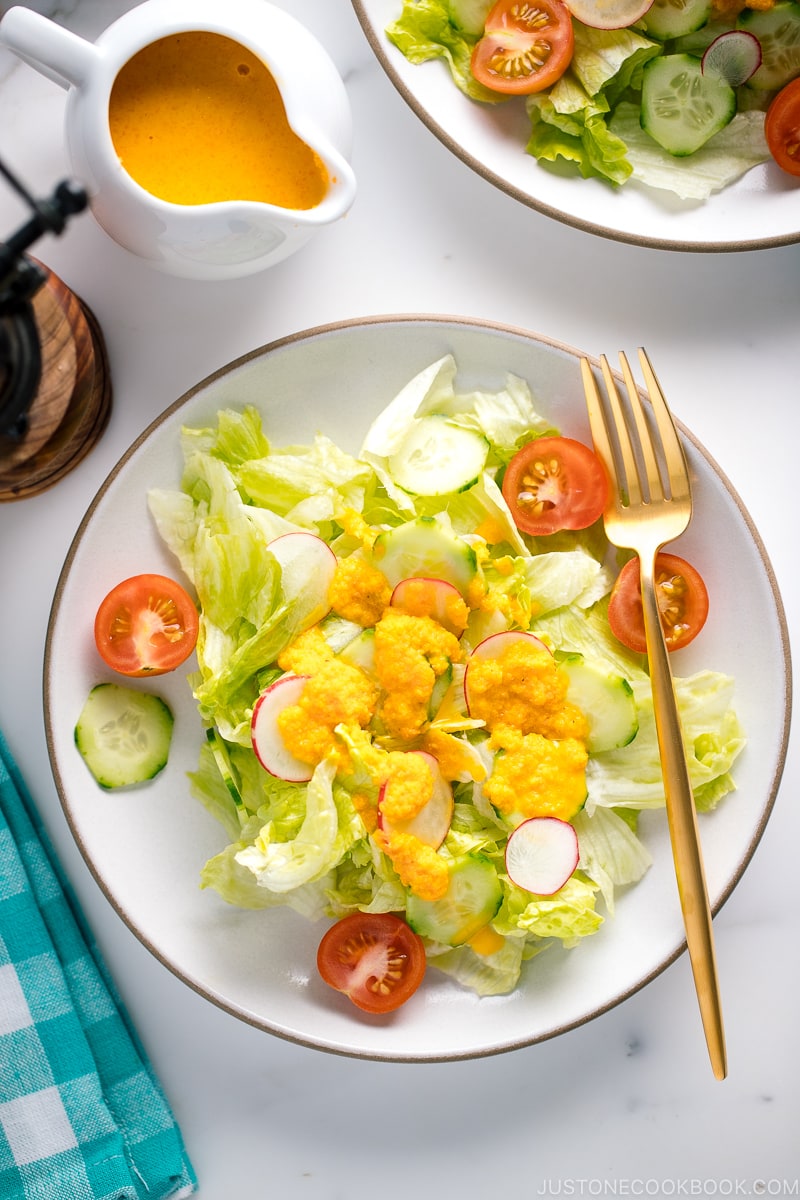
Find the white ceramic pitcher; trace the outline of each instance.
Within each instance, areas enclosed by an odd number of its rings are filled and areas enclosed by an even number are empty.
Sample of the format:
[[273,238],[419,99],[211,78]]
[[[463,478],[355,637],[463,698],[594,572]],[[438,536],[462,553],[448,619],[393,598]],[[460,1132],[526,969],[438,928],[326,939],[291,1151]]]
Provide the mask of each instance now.
[[[98,222],[115,241],[167,273],[197,279],[224,279],[250,274],[287,257],[306,242],[316,230],[342,217],[354,200],[356,185],[349,159],[352,131],[350,106],[344,85],[330,57],[314,36],[293,17],[264,0],[146,0],[111,24],[93,44],[30,9],[12,6],[0,21],[0,41],[27,63],[67,90],[66,139],[73,172],[90,194],[91,209]],[[142,188],[122,167],[111,138],[108,113],[111,89],[121,68],[134,55],[155,40],[188,31],[207,31],[233,39],[256,55],[270,71],[281,94],[290,128],[318,155],[327,170],[329,185],[320,203],[311,209],[291,210],[267,203],[238,200],[186,206],[164,201]]]

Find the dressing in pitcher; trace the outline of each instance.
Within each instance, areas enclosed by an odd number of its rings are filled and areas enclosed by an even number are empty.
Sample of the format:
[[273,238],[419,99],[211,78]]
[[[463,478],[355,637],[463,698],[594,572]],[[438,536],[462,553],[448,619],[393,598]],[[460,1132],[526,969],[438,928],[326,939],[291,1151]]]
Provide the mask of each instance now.
[[144,0],[113,21],[93,43],[20,3],[0,15],[0,42],[67,92],[64,133],[73,175],[86,189],[95,221],[120,245],[164,272],[195,279],[229,279],[249,274],[288,258],[317,232],[343,218],[355,200],[356,180],[349,161],[353,123],[345,85],[328,53],[302,23],[267,0]]
[[297,210],[310,210],[323,200],[330,180],[320,157],[290,128],[279,89],[269,69],[251,51],[228,37],[209,31],[186,31],[156,40],[134,55],[119,71],[109,97],[109,123],[112,140],[123,167],[138,184],[157,197],[175,204],[194,205],[233,200],[251,200]]

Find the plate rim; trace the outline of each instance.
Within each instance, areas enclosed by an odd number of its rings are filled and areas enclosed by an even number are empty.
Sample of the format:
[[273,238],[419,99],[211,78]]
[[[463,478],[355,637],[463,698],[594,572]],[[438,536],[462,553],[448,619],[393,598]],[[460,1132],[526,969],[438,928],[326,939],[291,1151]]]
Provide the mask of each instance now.
[[[249,363],[296,344],[366,326],[430,324],[473,328],[536,342],[599,367],[599,359],[557,339],[521,326],[483,318],[439,313],[384,313],[336,320],[290,333],[248,351],[205,376],[162,410],[129,445],[102,481],[75,531],[59,573],[48,617],[43,664],[43,703],[46,746],[61,810],[84,863],[111,907],[135,937],[170,973],[207,1001],[245,1023],[288,1042],[344,1057],[386,1062],[429,1063],[486,1058],[545,1042],[590,1022],[612,1010],[651,983],[687,951],[685,937],[670,954],[642,978],[580,1016],[539,1033],[505,1043],[457,1052],[406,1054],[375,1049],[356,1050],[313,1035],[304,1036],[257,1016],[202,982],[164,954],[118,900],[89,853],[73,813],[56,754],[51,696],[54,635],[65,587],[79,547],[103,499],[131,458],[170,417],[216,380]],[[784,671],[782,723],[770,785],[757,825],[727,884],[712,905],[712,916],[716,916],[739,884],[763,836],[777,798],[787,758],[793,699],[792,660],[787,618],[778,582],[767,549],[751,516],[734,486],[703,444],[677,419],[681,434],[714,471],[733,502],[759,556],[775,609]]]
[[531,195],[495,172],[462,146],[427,110],[396,69],[367,12],[367,0],[350,0],[355,14],[370,47],[382,69],[401,97],[428,130],[456,157],[483,179],[523,205],[572,228],[613,241],[636,246],[687,253],[723,253],[757,251],[794,245],[800,242],[800,222],[795,232],[763,237],[732,239],[713,241],[703,239],[671,238],[631,233],[567,213],[555,206]]

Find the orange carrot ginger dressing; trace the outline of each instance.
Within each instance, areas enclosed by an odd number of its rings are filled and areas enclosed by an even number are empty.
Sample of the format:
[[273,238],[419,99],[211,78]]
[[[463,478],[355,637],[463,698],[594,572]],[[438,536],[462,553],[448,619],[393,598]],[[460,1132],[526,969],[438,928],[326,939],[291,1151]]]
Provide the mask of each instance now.
[[232,200],[253,200],[297,210],[307,210],[322,202],[330,180],[319,156],[290,129],[278,86],[264,63],[238,42],[213,32],[189,31],[159,39],[137,53],[121,69],[112,88],[109,106],[110,135],[123,167],[136,182],[157,197],[176,204],[193,205]]

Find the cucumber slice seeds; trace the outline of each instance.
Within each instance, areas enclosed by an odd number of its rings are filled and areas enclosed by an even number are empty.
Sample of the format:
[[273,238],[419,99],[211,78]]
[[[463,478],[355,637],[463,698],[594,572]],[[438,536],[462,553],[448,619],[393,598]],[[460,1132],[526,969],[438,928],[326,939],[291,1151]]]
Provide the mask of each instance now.
[[393,587],[403,580],[412,577],[429,577],[441,579],[452,584],[465,594],[477,571],[477,559],[474,549],[439,521],[430,517],[421,517],[383,532],[377,537],[373,550],[375,564]]
[[644,130],[669,153],[677,157],[690,156],[732,120],[736,112],[736,93],[726,82],[703,74],[701,60],[689,54],[672,54],[648,61],[643,70],[641,123]]
[[406,915],[409,926],[421,936],[446,945],[460,945],[467,941],[492,920],[501,906],[503,893],[496,871],[489,859],[479,853],[470,853],[452,864],[450,868],[450,881],[447,893],[439,900],[431,901],[422,899],[412,892],[407,895]]
[[488,441],[481,434],[452,423],[445,417],[434,415],[417,419],[395,454],[388,461],[389,472],[399,487],[411,495],[428,496],[443,496],[466,490],[476,482],[485,464],[489,448]]
[[776,90],[783,87],[800,73],[800,5],[792,0],[780,0],[772,9],[761,11],[754,9],[742,11],[737,21],[737,28],[744,30],[757,38],[760,44],[762,53],[762,63],[748,81],[748,86],[755,89]]
[[74,732],[75,744],[99,786],[106,790],[142,783],[155,777],[166,766],[171,742],[174,720],[171,709],[159,696],[110,683],[95,685],[89,694],[78,719]]

